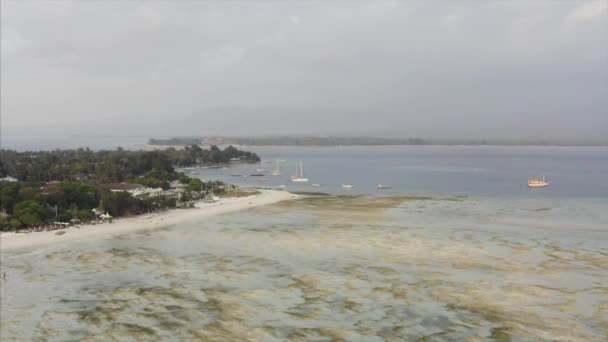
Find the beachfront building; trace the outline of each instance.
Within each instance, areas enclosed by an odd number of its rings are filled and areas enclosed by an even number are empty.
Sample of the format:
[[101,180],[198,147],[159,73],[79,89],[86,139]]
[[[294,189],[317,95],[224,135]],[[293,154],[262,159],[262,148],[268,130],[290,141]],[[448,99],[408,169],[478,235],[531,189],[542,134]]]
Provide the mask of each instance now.
[[99,184],[97,187],[104,190],[109,190],[113,192],[123,192],[123,191],[127,192],[132,193],[140,189],[145,188],[145,186],[144,185],[131,183],[121,182],[123,183],[115,183]]
[[0,182],[17,182],[18,180],[18,179],[7,175],[6,177],[0,178]]
[[112,216],[108,213],[104,213],[100,215],[99,214],[99,218],[103,220],[110,220],[114,217]]
[[46,183],[41,187],[40,186],[41,193],[46,195],[57,192],[59,188],[60,184],[60,182],[58,181],[50,181]]
[[144,187],[132,191],[128,191],[135,197],[140,197],[145,196],[152,197],[159,196],[163,194],[163,189],[161,188],[154,188]]
[[109,190],[113,192],[128,192],[135,197],[140,197],[147,196],[151,197],[158,196],[163,194],[163,188],[155,188],[145,187],[144,185],[131,183],[122,183],[118,183],[100,184],[98,187],[101,189]]
[[95,216],[96,217],[98,217],[104,214],[105,212],[101,206],[100,207],[91,209],[91,210]]

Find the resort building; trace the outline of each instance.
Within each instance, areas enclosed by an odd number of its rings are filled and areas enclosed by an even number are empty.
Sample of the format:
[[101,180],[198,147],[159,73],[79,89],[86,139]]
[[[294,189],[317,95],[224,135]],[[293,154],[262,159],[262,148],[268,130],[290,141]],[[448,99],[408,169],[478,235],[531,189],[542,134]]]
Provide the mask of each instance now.
[[163,194],[163,188],[151,188],[140,184],[128,183],[122,182],[124,183],[116,183],[100,184],[96,186],[101,189],[109,190],[113,192],[127,192],[135,197],[148,196],[158,196]]
[[16,182],[19,180],[15,178],[7,175],[6,177],[0,178],[0,182]]

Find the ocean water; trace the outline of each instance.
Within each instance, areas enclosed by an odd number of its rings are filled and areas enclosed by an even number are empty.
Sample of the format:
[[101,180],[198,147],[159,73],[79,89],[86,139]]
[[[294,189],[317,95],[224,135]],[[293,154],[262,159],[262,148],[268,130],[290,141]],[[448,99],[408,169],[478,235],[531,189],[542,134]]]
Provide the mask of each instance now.
[[[409,194],[431,195],[466,194],[536,198],[560,197],[564,198],[581,197],[608,198],[608,147],[507,147],[485,146],[393,146],[389,147],[344,147],[340,148],[278,147],[249,147],[245,149],[257,152],[267,163],[221,168],[213,168],[193,171],[192,175],[207,179],[221,179],[227,182],[250,186],[273,187],[284,185],[290,190],[319,191],[331,193],[384,195]],[[528,178],[544,176],[552,183],[548,188],[530,189],[526,186]],[[300,184],[289,181],[289,176],[294,175],[299,161],[303,163],[304,175],[310,179],[309,183]],[[286,160],[280,164],[283,176],[271,176],[270,172],[275,166],[275,159]],[[266,169],[265,176],[244,178],[230,176],[236,174],[250,175],[260,168]],[[375,188],[379,184],[388,185],[392,189],[379,191]],[[342,184],[354,185],[352,189],[341,188]],[[319,188],[310,187],[313,183],[321,184]],[[267,181],[259,182],[264,177]]]
[[[302,158],[307,176],[324,186],[318,190],[367,196],[308,197],[244,211],[152,230],[91,241],[74,242],[0,253],[0,266],[8,277],[0,282],[0,335],[3,341],[43,340],[130,341],[503,341],[605,341],[608,337],[608,198],[606,194],[606,150],[591,148],[421,148],[284,149],[259,148],[262,158],[286,158],[288,165]],[[203,178],[245,171],[273,165],[265,164],[200,170]],[[530,174],[544,173],[553,183],[545,189],[528,189],[521,186]],[[390,191],[376,191],[376,182],[394,186]],[[357,186],[349,191],[338,187],[343,181]]]

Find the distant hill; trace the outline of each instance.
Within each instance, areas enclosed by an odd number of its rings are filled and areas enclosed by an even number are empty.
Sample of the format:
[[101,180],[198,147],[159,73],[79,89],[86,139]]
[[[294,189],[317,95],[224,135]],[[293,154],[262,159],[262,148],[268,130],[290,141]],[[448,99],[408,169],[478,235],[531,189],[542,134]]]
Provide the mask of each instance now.
[[148,144],[155,146],[183,146],[195,144],[200,145],[237,145],[260,146],[387,146],[410,145],[462,145],[481,146],[485,145],[526,146],[606,146],[606,142],[586,142],[556,141],[540,140],[536,141],[530,140],[486,139],[431,139],[361,136],[204,136],[200,137],[179,137],[159,139],[153,138],[149,139]]
[[149,139],[148,144],[159,146],[178,146],[195,144],[204,145],[238,145],[261,146],[336,146],[340,145],[347,146],[372,146],[395,145],[423,145],[427,143],[422,139],[416,138],[406,138],[402,139],[392,138],[370,137],[324,137],[302,136],[259,136],[255,137],[210,137],[190,138],[192,137],[161,139]]

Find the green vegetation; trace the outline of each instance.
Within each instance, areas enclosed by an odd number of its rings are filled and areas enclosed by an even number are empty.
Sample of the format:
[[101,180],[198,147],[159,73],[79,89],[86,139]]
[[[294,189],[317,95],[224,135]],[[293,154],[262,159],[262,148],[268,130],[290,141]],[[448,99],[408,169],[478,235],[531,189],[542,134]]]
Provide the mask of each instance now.
[[226,163],[235,159],[252,162],[256,162],[261,159],[254,153],[239,150],[229,145],[223,151],[214,145],[209,149],[202,149],[198,146],[192,145],[179,150],[171,148],[161,151],[126,151],[120,148],[112,151],[93,151],[89,149],[63,150],[32,152],[20,152],[9,150],[0,150],[0,178],[9,175],[16,178],[20,181],[33,182],[46,182],[56,180],[94,181],[99,183],[128,182],[143,184],[147,186],[167,188],[170,181],[178,179],[179,175],[174,171],[174,166],[187,167],[202,164],[209,164]]
[[190,145],[192,146],[187,146],[182,150],[177,150],[170,148],[163,152],[171,156],[176,165],[183,166],[190,166],[198,164],[210,164],[227,163],[235,160],[253,162],[259,162],[260,158],[254,153],[246,151],[241,151],[232,146],[228,146],[223,151],[216,146],[211,146],[210,149],[203,149],[196,145]]
[[[192,179],[174,170],[174,166],[189,166],[212,163],[224,163],[232,160],[259,161],[259,157],[253,153],[238,150],[231,146],[221,150],[215,146],[206,150],[196,146],[190,146],[181,150],[169,149],[162,151],[126,151],[120,148],[112,151],[93,151],[88,149],[23,152],[0,150],[0,178],[8,175],[17,178],[18,182],[0,181],[0,230],[15,229],[53,222],[90,221],[96,218],[93,208],[98,213],[105,211],[114,217],[151,212],[167,208],[174,208],[178,205],[205,197],[212,189],[215,194],[222,195],[227,187],[221,182],[204,182],[199,179]],[[137,188],[138,184],[151,188],[161,188],[165,191],[153,195],[128,191]]]
[[260,193],[262,192],[256,189],[247,189],[233,188],[225,191],[223,195],[227,197],[245,197],[262,194]]

